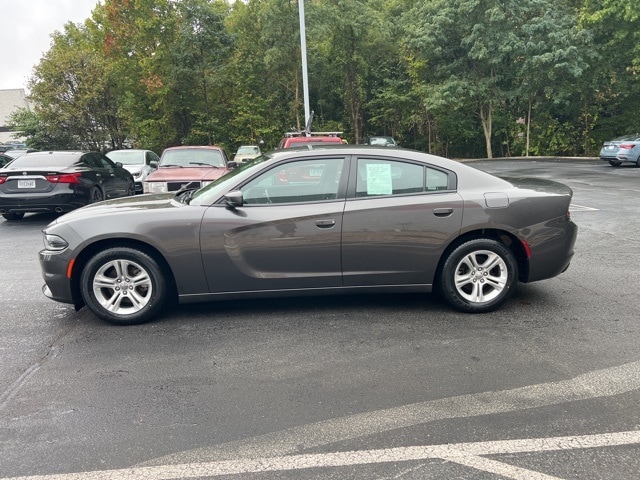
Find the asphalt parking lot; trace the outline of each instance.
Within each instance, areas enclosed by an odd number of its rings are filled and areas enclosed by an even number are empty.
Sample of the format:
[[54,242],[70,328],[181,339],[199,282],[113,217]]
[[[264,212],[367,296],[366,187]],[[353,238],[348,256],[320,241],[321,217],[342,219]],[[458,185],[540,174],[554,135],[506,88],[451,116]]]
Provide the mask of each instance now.
[[434,295],[361,296],[239,301],[183,306],[166,311],[158,321],[134,327],[114,327],[101,322],[88,312],[52,302],[42,295],[37,253],[42,244],[40,231],[54,216],[29,215],[19,222],[0,221],[1,358],[0,369],[0,479],[29,477],[50,480],[136,479],[140,478],[353,479],[624,479],[637,478],[640,470],[640,311],[640,167],[613,167],[595,160],[523,160],[473,161],[475,167],[498,174],[550,178],[568,184],[574,191],[571,213],[579,228],[575,257],[568,271],[553,279],[521,286],[505,308],[491,314],[465,315],[452,311]]

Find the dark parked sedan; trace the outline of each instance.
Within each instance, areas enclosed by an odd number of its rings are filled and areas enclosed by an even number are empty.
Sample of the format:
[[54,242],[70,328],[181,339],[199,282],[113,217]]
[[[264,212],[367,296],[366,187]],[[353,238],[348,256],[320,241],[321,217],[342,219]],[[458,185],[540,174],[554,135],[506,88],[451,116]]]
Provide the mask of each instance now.
[[303,295],[361,292],[431,292],[434,288],[455,308],[465,312],[486,312],[498,308],[509,298],[518,283],[554,278],[569,266],[578,229],[568,215],[573,191],[563,184],[539,179],[502,179],[454,161],[414,151],[384,148],[344,147],[335,149],[323,148],[310,151],[282,151],[258,157],[198,191],[137,196],[89,206],[58,218],[44,230],[45,249],[40,252],[46,295],[54,300],[89,307],[98,317],[115,324],[141,323],[160,313],[166,300],[173,297],[184,303],[246,296]]
[[85,205],[107,199],[133,195],[134,191],[133,176],[119,163],[114,163],[99,152],[60,151],[28,153],[17,158],[0,171],[0,213],[6,220],[19,220],[28,212],[67,212]]

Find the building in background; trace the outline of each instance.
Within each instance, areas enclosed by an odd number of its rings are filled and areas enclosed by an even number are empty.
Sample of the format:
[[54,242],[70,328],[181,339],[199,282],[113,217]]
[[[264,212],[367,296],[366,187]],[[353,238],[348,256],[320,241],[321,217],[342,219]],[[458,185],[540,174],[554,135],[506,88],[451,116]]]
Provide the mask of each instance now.
[[14,132],[11,131],[8,126],[10,116],[15,111],[21,108],[30,108],[28,100],[24,89],[0,89],[0,143],[6,143],[20,141],[20,138],[14,138]]

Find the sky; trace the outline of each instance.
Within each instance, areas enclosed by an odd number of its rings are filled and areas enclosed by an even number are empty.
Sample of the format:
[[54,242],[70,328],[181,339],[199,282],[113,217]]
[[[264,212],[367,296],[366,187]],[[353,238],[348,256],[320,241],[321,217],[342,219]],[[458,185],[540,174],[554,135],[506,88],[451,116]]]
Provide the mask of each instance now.
[[50,35],[56,31],[62,31],[64,26],[67,22],[82,23],[91,16],[91,12],[100,1],[96,0],[0,0],[0,89],[27,89],[27,82],[32,72],[33,67],[37,65],[45,52],[49,50],[51,43]]

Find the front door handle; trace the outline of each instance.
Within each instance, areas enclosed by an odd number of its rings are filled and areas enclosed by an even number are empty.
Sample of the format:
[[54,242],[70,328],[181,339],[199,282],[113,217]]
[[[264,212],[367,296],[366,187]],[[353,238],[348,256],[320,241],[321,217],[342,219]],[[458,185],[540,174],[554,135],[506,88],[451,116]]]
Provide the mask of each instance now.
[[433,211],[434,215],[438,217],[445,217],[450,216],[453,212],[453,208],[435,208]]
[[335,224],[335,220],[333,219],[329,219],[325,220],[318,220],[315,222],[317,227],[322,228],[331,228],[336,225]]

